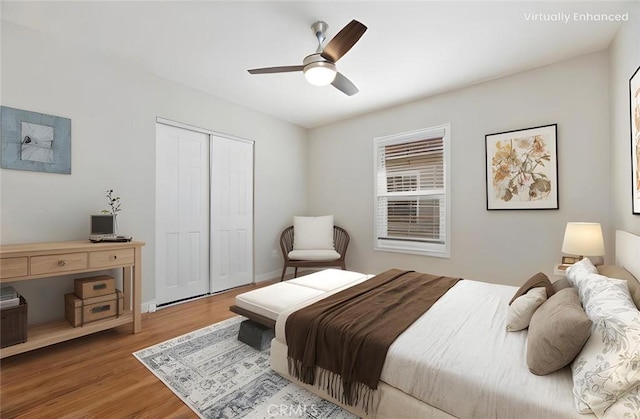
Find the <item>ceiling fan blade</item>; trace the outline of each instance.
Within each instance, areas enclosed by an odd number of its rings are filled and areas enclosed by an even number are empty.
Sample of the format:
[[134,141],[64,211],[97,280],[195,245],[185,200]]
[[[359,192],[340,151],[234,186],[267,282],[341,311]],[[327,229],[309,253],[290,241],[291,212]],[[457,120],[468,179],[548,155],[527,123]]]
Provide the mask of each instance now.
[[359,92],[359,89],[345,76],[338,72],[334,80],[331,84],[339,90],[346,94],[346,95],[351,96]]
[[295,66],[288,66],[272,67],[253,69],[247,70],[251,74],[262,74],[277,73],[290,72],[303,71],[304,67],[303,65],[299,65]]
[[321,54],[322,57],[335,63],[352,48],[355,43],[360,39],[367,29],[367,27],[361,23],[353,19],[350,23],[340,30],[326,46]]

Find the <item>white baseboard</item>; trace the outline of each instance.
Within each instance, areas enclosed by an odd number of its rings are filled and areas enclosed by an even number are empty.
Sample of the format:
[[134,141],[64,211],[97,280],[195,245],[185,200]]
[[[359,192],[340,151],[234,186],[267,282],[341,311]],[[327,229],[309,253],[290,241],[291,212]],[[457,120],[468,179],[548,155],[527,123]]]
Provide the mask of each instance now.
[[144,313],[154,312],[155,310],[149,311],[150,307],[156,307],[156,301],[154,300],[150,301],[141,303],[141,312]]
[[274,271],[258,275],[255,276],[254,281],[256,283],[265,281],[280,277],[281,275],[281,270],[276,270],[278,271]]
[[[282,274],[282,270],[278,270],[255,276],[254,283],[257,283],[275,279],[279,279]],[[298,275],[304,274],[317,271],[317,269],[309,268],[311,269],[299,268],[298,271]],[[287,275],[285,275],[285,278],[291,279],[291,275],[293,274],[293,268],[289,268],[287,271]]]
[[[254,279],[254,283],[257,283],[275,279],[279,279],[282,273],[282,270],[277,270],[257,275],[256,275]],[[141,303],[141,313],[154,313],[157,309],[157,304],[156,299]],[[298,275],[308,272],[316,271],[313,269],[298,269]],[[288,272],[289,276],[292,272]],[[287,270],[291,271],[292,269]]]

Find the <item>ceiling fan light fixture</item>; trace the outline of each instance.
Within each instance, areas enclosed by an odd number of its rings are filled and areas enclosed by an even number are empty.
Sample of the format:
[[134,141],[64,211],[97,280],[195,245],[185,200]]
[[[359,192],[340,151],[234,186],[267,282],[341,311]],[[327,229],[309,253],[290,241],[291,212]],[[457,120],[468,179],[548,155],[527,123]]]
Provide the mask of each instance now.
[[303,69],[306,80],[311,84],[317,86],[325,86],[330,84],[334,81],[337,72],[335,64],[329,62],[321,61],[319,62],[314,62],[306,65]]

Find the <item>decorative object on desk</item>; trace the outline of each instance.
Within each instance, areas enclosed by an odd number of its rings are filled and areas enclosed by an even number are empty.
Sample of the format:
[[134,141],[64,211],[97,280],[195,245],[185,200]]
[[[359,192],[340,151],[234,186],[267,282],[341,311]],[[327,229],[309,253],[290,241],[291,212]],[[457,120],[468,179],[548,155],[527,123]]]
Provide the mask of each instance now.
[[113,189],[108,189],[106,196],[110,209],[106,210],[102,210],[101,213],[106,214],[110,214],[114,216],[114,235],[117,231],[117,214],[121,211],[121,207],[120,196],[113,197],[113,193],[114,193]]
[[116,216],[111,214],[102,214],[98,215],[91,215],[90,218],[91,222],[90,227],[90,232],[89,239],[92,241],[101,241],[105,237],[115,237],[115,230]]
[[632,176],[632,213],[640,215],[640,67],[638,67],[632,76],[629,81],[630,95],[630,130],[631,136]]
[[[259,351],[237,340],[240,324],[245,318],[238,316],[136,352],[132,354],[201,418],[261,418],[286,416],[341,419],[356,418],[350,413],[282,377],[269,367],[269,348]],[[280,410],[282,405],[286,408],[286,413]]]
[[563,256],[562,259],[562,265],[570,265],[575,263],[579,261],[582,258],[577,257]]
[[573,258],[574,264],[577,260],[581,260],[585,256],[603,256],[605,252],[602,230],[600,223],[574,222],[568,222],[566,226],[562,247],[562,252],[564,253],[578,256],[578,258]]
[[557,124],[485,135],[486,163],[487,210],[530,209],[558,209]]
[[1,168],[67,174],[71,173],[71,119],[2,106],[0,110],[1,116]]

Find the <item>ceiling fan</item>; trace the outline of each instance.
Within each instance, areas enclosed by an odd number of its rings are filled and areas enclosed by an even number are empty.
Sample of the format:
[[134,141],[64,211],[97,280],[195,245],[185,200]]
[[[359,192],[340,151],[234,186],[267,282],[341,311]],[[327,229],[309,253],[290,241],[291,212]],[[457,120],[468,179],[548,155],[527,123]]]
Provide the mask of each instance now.
[[272,67],[253,69],[247,70],[251,74],[264,74],[303,71],[308,82],[314,85],[322,86],[330,84],[350,97],[360,91],[347,77],[338,72],[335,63],[350,50],[366,31],[368,27],[353,19],[332,38],[324,48],[322,46],[328,26],[324,21],[317,21],[311,27],[318,41],[318,47],[316,52],[305,57],[301,65]]

